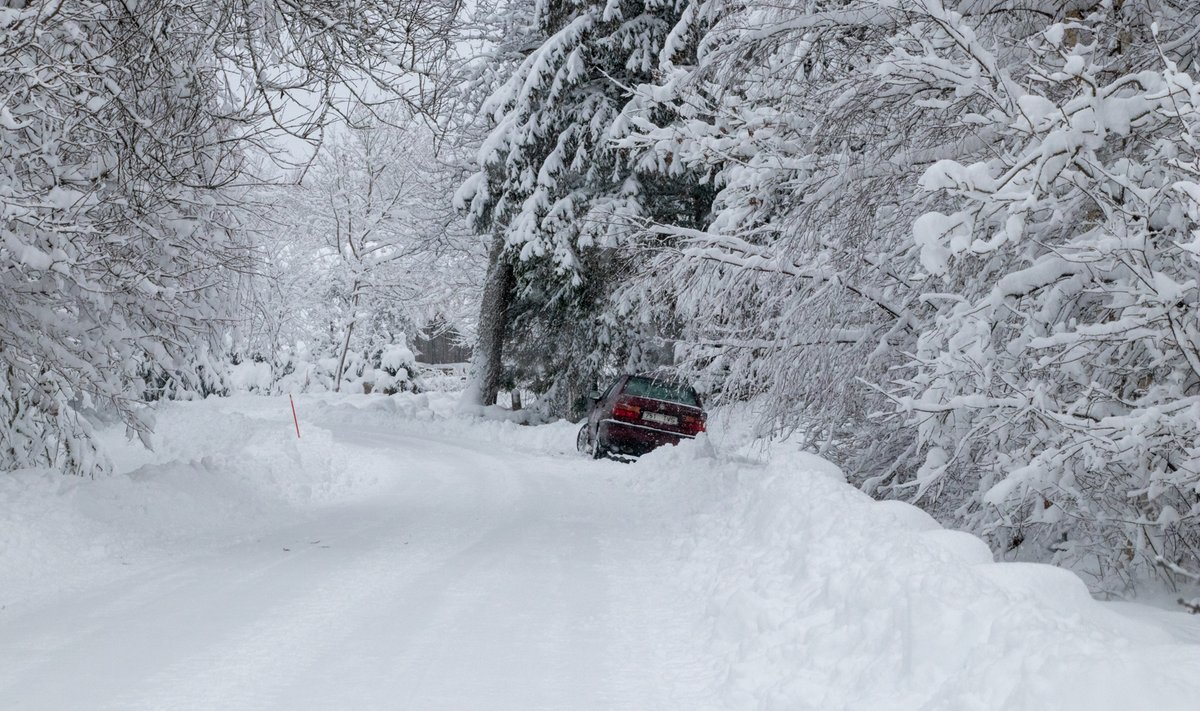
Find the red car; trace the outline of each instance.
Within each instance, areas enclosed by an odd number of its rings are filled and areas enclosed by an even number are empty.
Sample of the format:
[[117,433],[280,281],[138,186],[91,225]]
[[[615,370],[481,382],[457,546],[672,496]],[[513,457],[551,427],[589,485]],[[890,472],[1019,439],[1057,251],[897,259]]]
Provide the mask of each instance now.
[[687,386],[649,376],[624,375],[611,384],[603,393],[593,391],[588,397],[591,402],[589,414],[577,437],[577,449],[596,458],[611,456],[638,456],[665,444],[677,444],[682,439],[693,438],[705,429],[706,415],[694,390]]

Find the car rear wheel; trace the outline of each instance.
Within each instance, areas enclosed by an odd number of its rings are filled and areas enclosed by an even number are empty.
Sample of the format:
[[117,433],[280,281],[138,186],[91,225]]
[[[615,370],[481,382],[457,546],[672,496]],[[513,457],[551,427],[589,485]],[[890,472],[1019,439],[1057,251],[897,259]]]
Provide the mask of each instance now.
[[601,436],[598,431],[595,441],[591,445],[591,455],[593,459],[602,459],[608,457],[608,449],[602,442]]
[[581,453],[590,453],[591,449],[588,434],[588,426],[586,422],[580,429],[577,436],[577,450]]

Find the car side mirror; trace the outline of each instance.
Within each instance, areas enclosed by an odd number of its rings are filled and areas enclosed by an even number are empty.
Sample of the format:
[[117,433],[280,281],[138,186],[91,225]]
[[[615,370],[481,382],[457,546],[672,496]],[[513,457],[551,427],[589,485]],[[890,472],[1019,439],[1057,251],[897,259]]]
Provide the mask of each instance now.
[[599,400],[601,395],[598,390],[591,390],[587,395],[588,400],[595,402]]

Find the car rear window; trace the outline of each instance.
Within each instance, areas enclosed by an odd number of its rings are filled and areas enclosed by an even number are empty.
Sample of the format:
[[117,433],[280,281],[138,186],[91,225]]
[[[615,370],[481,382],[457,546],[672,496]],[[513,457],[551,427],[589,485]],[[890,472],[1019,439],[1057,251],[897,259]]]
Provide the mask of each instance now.
[[629,379],[623,391],[624,394],[687,405],[693,407],[699,407],[698,397],[690,387],[665,381],[658,381],[647,378],[635,377]]

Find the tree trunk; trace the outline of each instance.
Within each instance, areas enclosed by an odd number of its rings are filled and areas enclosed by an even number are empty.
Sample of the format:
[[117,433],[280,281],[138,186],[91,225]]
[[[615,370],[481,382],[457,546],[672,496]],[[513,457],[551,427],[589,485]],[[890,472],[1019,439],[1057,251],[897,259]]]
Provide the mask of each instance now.
[[463,404],[470,405],[486,406],[495,404],[501,376],[503,348],[509,307],[512,301],[515,282],[512,266],[505,257],[503,236],[495,235],[489,253],[489,265],[481,300],[478,337],[472,359],[471,381],[463,397]]
[[346,329],[346,334],[336,373],[334,391],[339,392],[349,345],[357,316],[357,309],[359,302],[358,282],[356,281],[354,285],[354,294],[350,319]]

